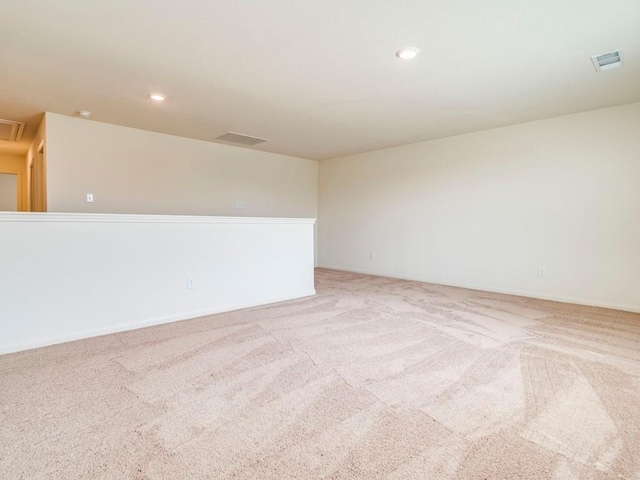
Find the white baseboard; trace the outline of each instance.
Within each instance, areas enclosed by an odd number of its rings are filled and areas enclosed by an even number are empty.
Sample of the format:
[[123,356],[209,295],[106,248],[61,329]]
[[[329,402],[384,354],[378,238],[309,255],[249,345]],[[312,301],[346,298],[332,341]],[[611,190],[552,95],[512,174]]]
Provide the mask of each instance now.
[[220,306],[209,310],[182,313],[169,316],[148,319],[137,322],[116,325],[108,327],[70,333],[54,337],[41,338],[31,341],[22,343],[5,345],[0,345],[0,355],[49,346],[83,339],[165,324],[185,320],[226,312],[281,302],[315,295],[317,291],[314,289],[310,291],[299,292],[289,295],[272,298],[263,298],[244,303]]
[[370,271],[330,265],[320,265],[316,268],[323,268],[333,270],[377,276],[381,276],[406,280],[422,282],[489,292],[520,296],[530,298],[554,301],[558,302],[618,310],[635,313],[640,313],[640,306],[618,304],[595,300],[580,298],[568,297],[535,292],[494,288],[485,285],[469,284],[443,283],[440,281],[436,281],[423,278],[412,278],[408,276],[400,276],[396,274],[370,270]]

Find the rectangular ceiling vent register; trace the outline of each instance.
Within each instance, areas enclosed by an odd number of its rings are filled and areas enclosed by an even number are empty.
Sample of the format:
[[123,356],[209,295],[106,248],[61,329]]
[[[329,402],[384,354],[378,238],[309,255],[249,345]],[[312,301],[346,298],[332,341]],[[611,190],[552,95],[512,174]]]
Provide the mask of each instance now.
[[21,140],[25,125],[24,123],[8,120],[0,119],[0,140],[4,141],[13,142],[18,142]]
[[596,71],[602,71],[607,70],[621,66],[622,60],[621,51],[614,51],[599,55],[591,56]]
[[217,140],[250,146],[251,146],[270,141],[267,139],[259,138],[232,132],[228,132],[215,138]]

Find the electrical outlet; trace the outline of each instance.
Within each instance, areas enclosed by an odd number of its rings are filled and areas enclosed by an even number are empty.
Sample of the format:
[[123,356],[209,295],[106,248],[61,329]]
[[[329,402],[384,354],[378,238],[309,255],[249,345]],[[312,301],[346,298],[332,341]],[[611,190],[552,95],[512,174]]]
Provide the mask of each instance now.
[[546,267],[539,267],[539,276],[542,277],[546,277],[547,275],[547,271]]
[[195,288],[195,276],[188,276],[187,281],[187,289],[191,289]]
[[87,193],[86,196],[86,202],[91,203],[93,203],[94,199],[94,198],[92,193]]
[[374,252],[370,252],[370,256],[369,254],[370,260],[375,260],[375,254]]
[[245,202],[241,201],[237,201],[236,204],[236,208],[239,209],[245,209],[246,207],[246,206]]

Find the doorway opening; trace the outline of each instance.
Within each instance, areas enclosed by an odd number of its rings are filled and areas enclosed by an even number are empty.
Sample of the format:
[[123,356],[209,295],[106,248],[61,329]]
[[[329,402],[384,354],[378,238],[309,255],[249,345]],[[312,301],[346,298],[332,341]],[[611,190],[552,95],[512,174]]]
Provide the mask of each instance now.
[[0,173],[0,211],[18,211],[19,200],[18,175],[15,173]]

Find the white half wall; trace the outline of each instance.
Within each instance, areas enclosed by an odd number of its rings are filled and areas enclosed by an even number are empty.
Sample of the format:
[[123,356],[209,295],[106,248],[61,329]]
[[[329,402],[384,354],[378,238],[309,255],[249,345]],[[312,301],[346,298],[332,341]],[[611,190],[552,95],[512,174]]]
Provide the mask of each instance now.
[[[202,217],[144,215],[0,213],[0,354],[93,336],[306,296],[314,295],[314,219],[297,218]],[[186,288],[189,275],[194,277],[194,289]]]
[[[578,303],[640,312],[640,103],[615,107],[333,159],[319,163],[319,266]],[[544,267],[547,276],[539,277],[539,267]]]

